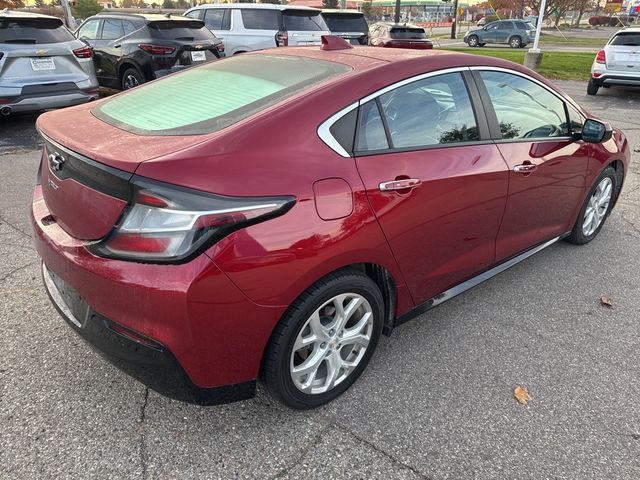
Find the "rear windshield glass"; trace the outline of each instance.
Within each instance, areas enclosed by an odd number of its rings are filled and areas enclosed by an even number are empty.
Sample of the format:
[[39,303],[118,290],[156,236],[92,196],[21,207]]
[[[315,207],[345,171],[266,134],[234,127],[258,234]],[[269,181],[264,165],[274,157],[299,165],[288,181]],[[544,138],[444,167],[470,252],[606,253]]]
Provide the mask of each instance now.
[[627,46],[640,46],[640,33],[628,32],[623,32],[616,35],[611,41],[610,45]]
[[42,18],[32,19],[11,19],[5,18],[0,20],[0,43],[41,44],[59,43],[74,40],[73,35],[63,26],[61,21],[57,19],[46,19]]
[[304,10],[287,9],[283,11],[283,21],[285,30],[290,31],[329,31],[321,15],[320,12],[316,12]]
[[212,40],[212,33],[205,27],[203,21],[161,21],[149,23],[149,30],[152,38],[171,40],[183,40],[187,41],[198,40]]
[[337,63],[302,57],[267,55],[238,56],[197,67],[150,84],[137,88],[108,100],[91,111],[95,116],[112,125],[130,132],[143,135],[184,135],[210,133],[231,125],[314,85],[350,71],[350,67]]
[[424,29],[420,28],[399,28],[395,27],[397,28],[392,28],[390,34],[392,39],[426,39],[427,37]]
[[368,32],[368,26],[363,14],[348,14],[324,13],[322,15],[331,32]]

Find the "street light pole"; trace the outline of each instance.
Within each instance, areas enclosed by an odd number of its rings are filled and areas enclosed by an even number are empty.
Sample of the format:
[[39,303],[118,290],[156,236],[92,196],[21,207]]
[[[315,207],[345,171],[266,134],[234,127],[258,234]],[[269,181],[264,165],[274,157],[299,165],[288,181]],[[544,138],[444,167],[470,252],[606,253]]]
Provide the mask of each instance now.
[[457,15],[458,17],[458,0],[454,0],[452,19],[451,32],[451,39],[456,39]]
[[395,7],[394,21],[396,24],[400,22],[400,14],[401,4],[401,0],[396,0]]
[[544,18],[544,14],[546,6],[546,0],[541,0],[540,8],[538,12],[538,16],[536,26],[536,32],[533,47],[525,54],[524,65],[527,67],[537,71],[541,64],[543,55],[539,48],[539,39]]

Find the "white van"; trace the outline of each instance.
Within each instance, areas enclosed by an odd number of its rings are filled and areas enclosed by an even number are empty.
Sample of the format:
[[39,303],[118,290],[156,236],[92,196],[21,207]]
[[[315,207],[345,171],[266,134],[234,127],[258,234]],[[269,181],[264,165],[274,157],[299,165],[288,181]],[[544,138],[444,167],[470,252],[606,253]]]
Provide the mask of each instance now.
[[330,33],[319,9],[273,4],[259,4],[237,3],[235,4],[210,4],[200,5],[187,11],[184,15],[189,17],[203,20],[205,24],[225,45],[225,52],[227,56],[250,51],[276,47],[306,45],[321,45],[321,35],[329,35]]

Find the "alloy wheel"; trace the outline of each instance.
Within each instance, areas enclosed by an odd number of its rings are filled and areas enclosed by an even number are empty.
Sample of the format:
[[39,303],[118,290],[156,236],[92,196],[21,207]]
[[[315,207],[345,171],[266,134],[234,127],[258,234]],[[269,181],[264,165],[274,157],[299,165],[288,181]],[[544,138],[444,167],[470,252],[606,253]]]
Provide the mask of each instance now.
[[610,177],[605,177],[600,182],[588,202],[583,219],[583,223],[582,228],[583,234],[587,237],[591,236],[598,228],[601,224],[608,210],[612,195],[613,189],[613,183]]
[[125,90],[128,89],[135,88],[133,87],[139,86],[139,81],[134,75],[130,74],[125,77],[124,82],[124,86]]
[[369,303],[363,296],[353,293],[344,293],[333,297],[320,306],[306,321],[297,335],[290,357],[290,375],[297,389],[308,394],[320,394],[328,392],[344,381],[357,367],[363,358],[371,340],[374,326],[373,310]]

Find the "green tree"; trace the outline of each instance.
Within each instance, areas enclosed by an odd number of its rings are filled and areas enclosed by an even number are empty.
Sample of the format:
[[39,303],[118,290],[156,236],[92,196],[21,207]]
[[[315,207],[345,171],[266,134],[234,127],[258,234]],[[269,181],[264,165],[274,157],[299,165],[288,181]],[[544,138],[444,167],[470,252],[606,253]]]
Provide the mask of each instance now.
[[361,10],[364,15],[366,19],[373,19],[373,14],[372,1],[368,0],[363,2]]
[[163,0],[162,7],[166,9],[174,9],[175,7],[175,2],[174,4],[173,0]]
[[76,19],[85,19],[102,11],[103,7],[95,0],[77,0],[72,10],[73,14]]
[[339,0],[322,0],[322,7],[324,8],[331,9],[335,9],[339,8]]
[[176,8],[181,9],[185,9],[189,8],[190,4],[185,0],[177,0],[176,4]]

